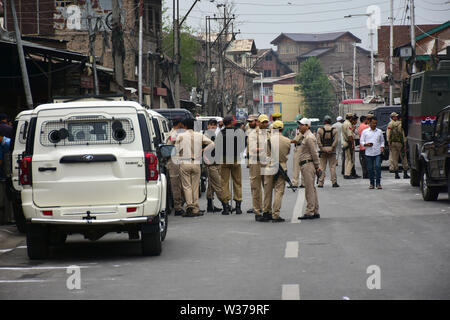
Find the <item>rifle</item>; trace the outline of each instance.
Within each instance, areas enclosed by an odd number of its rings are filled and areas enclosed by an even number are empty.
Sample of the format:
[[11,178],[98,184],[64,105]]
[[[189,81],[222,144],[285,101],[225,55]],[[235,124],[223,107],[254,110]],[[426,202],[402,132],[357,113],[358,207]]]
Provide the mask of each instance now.
[[292,184],[292,183],[286,172],[281,166],[281,164],[279,164],[278,172],[275,174],[274,181],[276,181],[280,175],[286,182],[287,182],[289,186],[287,187],[290,188],[295,194],[296,189]]
[[323,173],[322,169],[319,174],[318,172],[317,174],[317,170],[316,172],[317,180],[316,179],[316,184],[319,184],[319,181]]

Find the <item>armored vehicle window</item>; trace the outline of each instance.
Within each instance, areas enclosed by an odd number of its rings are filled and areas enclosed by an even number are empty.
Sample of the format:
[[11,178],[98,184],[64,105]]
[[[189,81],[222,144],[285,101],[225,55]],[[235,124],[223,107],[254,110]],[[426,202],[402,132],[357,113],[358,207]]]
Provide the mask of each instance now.
[[442,125],[442,133],[443,137],[447,137],[449,133],[449,124],[450,112],[445,112],[444,115]]
[[446,76],[432,76],[430,79],[430,90],[437,91],[450,91],[450,77]]
[[411,101],[409,102],[420,102],[421,98],[422,76],[414,79],[413,80],[411,92]]
[[435,132],[434,135],[435,137],[439,137],[441,134],[442,125],[443,113],[442,113],[438,115],[436,122]]

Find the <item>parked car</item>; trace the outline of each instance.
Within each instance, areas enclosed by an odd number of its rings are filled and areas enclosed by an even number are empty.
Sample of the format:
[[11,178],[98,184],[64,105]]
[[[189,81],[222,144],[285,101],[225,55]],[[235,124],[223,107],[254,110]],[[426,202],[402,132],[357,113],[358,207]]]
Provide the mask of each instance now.
[[68,234],[80,233],[90,240],[97,240],[109,232],[127,232],[130,239],[141,239],[142,254],[147,255],[159,255],[162,250],[162,242],[167,234],[166,195],[167,182],[165,174],[161,173],[160,162],[169,153],[172,146],[155,146],[156,136],[153,118],[149,112],[136,102],[124,101],[109,101],[105,100],[47,104],[38,106],[31,115],[25,151],[19,163],[19,181],[22,188],[21,195],[23,211],[27,224],[27,251],[30,259],[42,259],[48,257],[50,245],[64,243]]
[[195,118],[191,112],[185,109],[153,109],[154,111],[159,113],[165,117],[169,120],[172,121],[177,118],[183,119],[188,118],[195,119]]
[[421,149],[420,156],[420,187],[424,201],[436,201],[440,192],[447,192],[449,195],[449,203],[450,201],[450,127],[450,105],[437,114],[436,119],[432,133],[431,141],[424,143]]
[[13,126],[14,130],[14,135],[11,144],[11,153],[10,166],[11,164],[10,172],[7,177],[6,183],[7,187],[7,195],[12,204],[14,218],[18,231],[25,234],[26,228],[25,219],[22,207],[21,195],[22,187],[19,182],[19,162],[21,159],[25,150],[28,128],[31,118],[32,110],[27,110],[20,113],[16,116]]

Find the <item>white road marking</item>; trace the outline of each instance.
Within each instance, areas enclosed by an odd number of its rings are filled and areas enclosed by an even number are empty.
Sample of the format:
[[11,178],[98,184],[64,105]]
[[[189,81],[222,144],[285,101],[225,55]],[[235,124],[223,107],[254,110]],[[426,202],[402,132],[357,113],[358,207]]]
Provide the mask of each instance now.
[[288,284],[282,286],[282,300],[300,300],[300,288],[298,284]]
[[295,205],[293,209],[293,213],[291,221],[291,223],[299,223],[302,221],[297,219],[299,218],[297,217],[303,216],[306,206],[305,196],[305,192],[304,188],[300,188],[302,189],[297,189],[298,193]]
[[285,258],[298,258],[299,250],[299,242],[297,241],[288,241],[286,244],[285,254]]
[[[54,270],[67,269],[73,266],[38,266],[36,267],[0,267],[0,271],[5,270],[14,271],[33,270]],[[78,266],[81,268],[92,268],[89,266]]]
[[14,249],[2,249],[1,248],[0,253],[6,253],[11,251]]
[[21,280],[0,280],[0,283],[37,283],[50,282],[50,280],[36,280],[28,279],[25,279]]

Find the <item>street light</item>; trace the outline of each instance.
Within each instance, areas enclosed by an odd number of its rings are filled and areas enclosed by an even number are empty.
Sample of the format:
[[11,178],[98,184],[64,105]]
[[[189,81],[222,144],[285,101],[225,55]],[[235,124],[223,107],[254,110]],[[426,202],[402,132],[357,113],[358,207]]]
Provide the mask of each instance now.
[[[375,96],[374,79],[374,61],[373,42],[373,31],[370,27],[369,30],[370,30],[369,35],[370,41],[371,61],[371,92],[373,96]],[[356,14],[344,16],[344,18],[350,18],[358,16],[364,16],[372,18],[372,16],[376,13],[374,12],[369,12],[371,13],[361,14]]]

